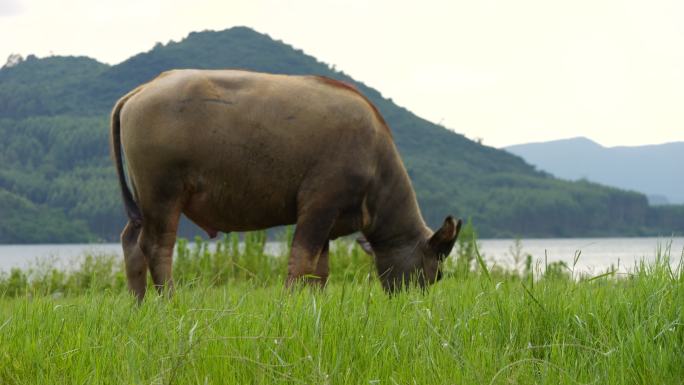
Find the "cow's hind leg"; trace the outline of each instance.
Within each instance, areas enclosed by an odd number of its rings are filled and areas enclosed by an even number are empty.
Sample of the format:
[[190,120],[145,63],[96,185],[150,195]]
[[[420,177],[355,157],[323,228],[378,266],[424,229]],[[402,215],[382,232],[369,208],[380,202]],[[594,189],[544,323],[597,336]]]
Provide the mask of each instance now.
[[[298,218],[288,265],[288,272],[287,285],[290,286],[299,280],[303,278],[308,282],[322,284],[324,275],[327,280],[327,254],[329,234],[336,218],[336,212],[332,210],[313,210],[307,212],[301,213]],[[325,261],[319,260],[323,253]]]
[[128,286],[131,293],[135,295],[139,302],[143,300],[146,291],[147,279],[147,262],[138,242],[141,229],[140,224],[129,221],[125,227],[121,234],[121,241],[123,249]]
[[158,292],[163,295],[165,288],[167,294],[171,295],[173,291],[172,265],[173,261],[173,250],[175,245],[180,214],[180,204],[171,204],[158,207],[153,211],[147,211],[143,212],[144,223],[139,243],[142,250],[147,259],[153,282]]

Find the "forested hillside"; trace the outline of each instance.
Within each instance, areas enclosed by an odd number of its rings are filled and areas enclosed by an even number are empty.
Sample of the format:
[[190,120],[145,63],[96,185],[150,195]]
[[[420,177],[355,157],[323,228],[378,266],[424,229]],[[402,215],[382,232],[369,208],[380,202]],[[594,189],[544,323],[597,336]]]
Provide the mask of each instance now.
[[113,67],[84,57],[54,57],[39,59],[31,56],[17,65],[0,70],[0,242],[59,242],[116,239],[124,222],[114,170],[108,152],[108,115],[113,104],[121,95],[165,70],[175,68],[239,68],[278,73],[323,75],[353,83],[374,102],[387,120],[414,184],[426,219],[434,226],[448,213],[472,219],[481,236],[563,236],[672,234],[684,232],[684,206],[649,207],[643,195],[584,182],[566,182],[537,171],[520,158],[503,151],[477,144],[458,134],[420,118],[393,103],[371,88],[290,46],[247,28],[233,28],[225,31],[192,33],[183,41],[157,45],[148,52],[137,55]]

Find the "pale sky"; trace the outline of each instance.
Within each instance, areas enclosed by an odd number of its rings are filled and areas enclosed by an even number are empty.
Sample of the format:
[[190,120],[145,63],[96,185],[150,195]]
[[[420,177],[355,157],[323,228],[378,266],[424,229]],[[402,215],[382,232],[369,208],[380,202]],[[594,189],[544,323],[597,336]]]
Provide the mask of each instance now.
[[465,1],[337,0],[271,1],[165,0],[0,0],[0,62],[11,53],[46,55],[85,55],[113,65],[135,54],[149,50],[157,42],[178,41],[192,31],[225,29],[243,24],[300,49],[370,85],[418,115],[495,147],[527,142],[586,136],[606,146],[649,144],[684,140],[684,0],[629,1],[625,0],[471,0]]

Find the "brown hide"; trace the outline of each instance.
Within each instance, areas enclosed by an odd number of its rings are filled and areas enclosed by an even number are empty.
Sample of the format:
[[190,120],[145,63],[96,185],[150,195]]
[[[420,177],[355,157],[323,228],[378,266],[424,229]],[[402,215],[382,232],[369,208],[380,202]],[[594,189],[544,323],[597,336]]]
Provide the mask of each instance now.
[[[167,72],[123,97],[116,105],[112,117],[112,146],[120,178],[123,196],[130,222],[122,235],[130,288],[141,298],[144,294],[142,280],[148,265],[157,288],[172,287],[171,257],[179,217],[182,212],[212,236],[218,231],[247,231],[297,223],[287,282],[312,273],[327,277],[327,241],[339,236],[362,231],[372,245],[383,283],[388,290],[395,287],[390,281],[404,282],[410,274],[431,269],[424,267],[426,257],[437,266],[438,259],[430,250],[432,231],[427,228],[421,216],[411,184],[384,120],[372,104],[352,87],[331,79],[311,76],[288,76],[239,71],[176,70]],[[129,191],[124,179],[120,149],[125,157],[133,195]]]

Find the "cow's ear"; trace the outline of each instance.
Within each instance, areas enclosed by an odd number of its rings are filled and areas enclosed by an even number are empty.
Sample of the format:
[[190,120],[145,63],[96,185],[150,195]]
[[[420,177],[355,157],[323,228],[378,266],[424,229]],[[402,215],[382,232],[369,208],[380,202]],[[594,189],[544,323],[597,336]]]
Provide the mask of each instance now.
[[360,237],[356,239],[357,242],[364,252],[371,256],[374,256],[374,252],[369,241],[364,237]]
[[442,227],[433,234],[429,241],[429,245],[437,258],[442,260],[449,255],[453,247],[462,226],[462,222],[459,218],[456,222],[452,216],[448,216],[444,221]]

